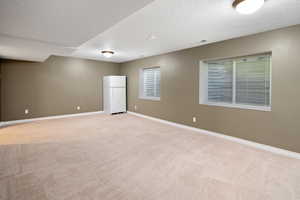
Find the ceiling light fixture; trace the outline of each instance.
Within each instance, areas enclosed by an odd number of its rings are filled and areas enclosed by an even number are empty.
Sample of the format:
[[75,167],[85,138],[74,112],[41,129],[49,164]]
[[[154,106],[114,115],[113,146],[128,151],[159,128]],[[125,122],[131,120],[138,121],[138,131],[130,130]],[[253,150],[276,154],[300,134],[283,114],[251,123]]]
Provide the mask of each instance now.
[[102,55],[107,58],[109,58],[113,56],[114,52],[113,51],[105,50],[100,52],[102,53]]
[[153,35],[150,35],[148,39],[150,40],[154,40],[158,38],[156,36],[152,34]]
[[241,14],[247,14],[245,15],[251,14],[255,12],[260,9],[263,5],[265,0],[234,0],[233,5],[232,3],[233,8],[235,8],[237,12],[239,12]]

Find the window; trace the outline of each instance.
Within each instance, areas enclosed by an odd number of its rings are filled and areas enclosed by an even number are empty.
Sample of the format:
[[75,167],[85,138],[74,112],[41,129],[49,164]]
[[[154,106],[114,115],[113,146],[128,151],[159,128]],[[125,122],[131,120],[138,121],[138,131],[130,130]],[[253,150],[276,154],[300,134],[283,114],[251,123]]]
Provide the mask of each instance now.
[[152,100],[160,100],[160,68],[158,67],[153,67],[151,68],[145,68],[141,69],[140,74],[140,98]]
[[200,104],[216,105],[223,106],[262,110],[268,111],[271,110],[271,55],[260,55],[256,56],[250,56],[241,58],[200,62]]

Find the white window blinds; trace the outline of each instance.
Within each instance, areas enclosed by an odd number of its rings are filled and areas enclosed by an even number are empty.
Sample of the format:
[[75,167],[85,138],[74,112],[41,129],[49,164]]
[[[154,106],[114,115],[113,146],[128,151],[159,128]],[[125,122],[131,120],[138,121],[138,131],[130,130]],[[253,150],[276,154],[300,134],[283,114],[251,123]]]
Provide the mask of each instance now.
[[256,56],[251,56],[242,58],[212,61],[208,61],[204,62],[202,68],[200,71],[201,87],[203,91],[200,91],[200,103],[215,104],[228,104],[236,106],[242,105],[258,107],[270,107],[271,103],[271,55],[260,55]]
[[208,63],[208,101],[215,102],[232,102],[233,82],[233,71],[232,62],[212,62]]
[[146,98],[159,98],[160,96],[160,68],[158,67],[154,67],[156,68],[144,68],[142,73],[143,77],[143,91],[142,89],[143,94],[142,96]]
[[236,102],[240,104],[247,104],[254,105],[269,106],[270,104],[270,61],[269,57],[263,56],[256,57],[241,59],[236,61]]

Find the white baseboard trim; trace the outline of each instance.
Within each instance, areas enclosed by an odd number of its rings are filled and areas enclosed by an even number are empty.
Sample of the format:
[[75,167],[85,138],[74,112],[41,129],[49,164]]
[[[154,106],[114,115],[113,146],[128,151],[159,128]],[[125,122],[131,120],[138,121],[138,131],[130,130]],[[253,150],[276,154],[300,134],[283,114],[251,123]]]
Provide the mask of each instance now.
[[263,150],[277,154],[297,159],[300,159],[300,153],[298,153],[290,151],[275,147],[263,144],[258,143],[243,139],[225,135],[223,134],[210,131],[193,127],[165,120],[137,113],[128,111],[127,113],[137,116],[152,120],[166,124],[194,131],[203,134],[217,137],[232,141],[237,143],[242,144],[253,147],[258,149]]
[[73,114],[59,115],[44,117],[28,119],[19,120],[11,121],[0,122],[0,127],[2,127],[12,125],[23,123],[25,123],[44,120],[56,119],[65,118],[76,117],[89,115],[100,114],[104,113],[104,111],[97,111],[95,112],[89,112],[79,113]]

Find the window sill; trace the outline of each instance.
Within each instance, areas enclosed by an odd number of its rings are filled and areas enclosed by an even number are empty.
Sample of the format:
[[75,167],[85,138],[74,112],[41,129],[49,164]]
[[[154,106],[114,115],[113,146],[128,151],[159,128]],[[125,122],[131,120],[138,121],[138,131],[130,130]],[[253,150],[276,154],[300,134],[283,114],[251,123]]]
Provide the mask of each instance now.
[[139,99],[146,100],[156,101],[160,101],[160,97],[139,97]]
[[203,103],[199,103],[203,105],[214,106],[224,107],[233,108],[245,109],[252,110],[263,111],[270,112],[271,111],[271,107],[269,106],[255,106],[249,105],[237,104],[221,103],[210,102],[207,102]]

